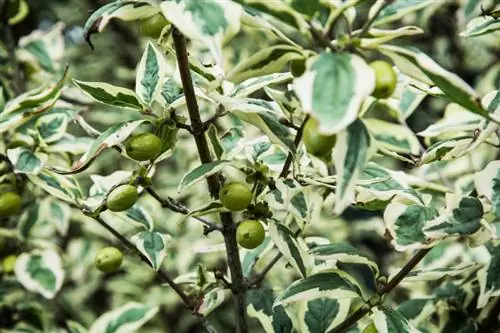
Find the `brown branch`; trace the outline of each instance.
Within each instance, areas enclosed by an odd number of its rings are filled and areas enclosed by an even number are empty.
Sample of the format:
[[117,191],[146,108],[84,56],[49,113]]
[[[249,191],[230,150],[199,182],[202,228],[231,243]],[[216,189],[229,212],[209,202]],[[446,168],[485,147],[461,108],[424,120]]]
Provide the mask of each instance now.
[[[200,159],[203,164],[212,162],[212,158],[204,132],[204,125],[201,118],[194,89],[190,71],[185,36],[174,27],[172,34],[177,61],[187,107],[195,141]],[[246,286],[240,262],[238,245],[236,241],[236,230],[231,213],[221,213],[220,216],[226,251],[227,261],[231,275],[232,289],[233,296],[236,306],[236,318],[237,332],[244,333],[248,332],[246,312],[246,300],[245,298]],[[208,187],[212,197],[218,197],[218,193],[221,185],[221,179],[220,174],[216,174],[207,178]]]
[[[377,295],[381,297],[391,292],[415,267],[428,253],[432,249],[431,248],[427,249],[420,249],[401,269],[388,283],[383,286],[378,290]],[[365,305],[354,312],[341,323],[328,333],[341,333],[345,332],[358,321],[370,312],[370,306]]]
[[[151,267],[151,263],[149,261],[147,257],[137,250],[136,246],[125,237],[121,234],[115,229],[105,222],[101,217],[97,216],[92,216],[84,213],[84,214],[91,217],[95,220],[102,226],[106,229],[114,236],[127,248],[133,252],[138,254],[142,261]],[[172,279],[168,274],[168,273],[161,269],[160,269],[155,273],[177,293],[184,303],[190,310],[194,309],[195,304],[191,298],[187,295],[184,292]]]

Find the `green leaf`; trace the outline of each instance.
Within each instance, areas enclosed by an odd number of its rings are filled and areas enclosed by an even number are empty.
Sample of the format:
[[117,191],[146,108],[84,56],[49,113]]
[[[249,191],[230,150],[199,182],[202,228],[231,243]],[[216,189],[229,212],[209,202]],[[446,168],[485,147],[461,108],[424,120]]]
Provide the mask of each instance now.
[[95,101],[108,105],[117,107],[128,108],[139,110],[143,109],[135,94],[132,90],[125,88],[115,86],[107,83],[99,82],[86,82],[73,79],[74,84]]
[[384,30],[380,29],[370,28],[368,32],[371,38],[361,38],[361,48],[377,48],[379,45],[384,44],[397,38],[422,34],[424,33],[424,30],[416,26],[406,26],[391,30]]
[[319,131],[323,134],[334,134],[344,129],[356,120],[358,112],[363,102],[373,91],[375,84],[374,72],[363,59],[356,55],[349,53],[324,53],[307,60],[306,71],[302,76],[294,79],[294,90],[300,101],[305,112],[311,113],[313,117],[317,118],[320,124]]
[[465,150],[470,146],[473,141],[471,136],[462,136],[454,138],[442,140],[435,143],[428,148],[420,158],[419,163],[420,165],[427,164],[431,162],[443,160],[444,161],[448,161],[452,160],[456,158]]
[[51,166],[52,171],[62,174],[69,174],[76,173],[83,170],[104,150],[118,145],[125,141],[137,127],[147,120],[137,120],[135,121],[116,123],[100,134],[92,143],[85,154],[71,166],[69,170],[62,170]]
[[[433,0],[395,0],[384,8],[377,16],[373,24],[373,26],[379,25],[395,21],[411,13],[427,7],[435,1]],[[385,5],[386,0],[377,0],[377,2],[370,8],[369,13],[369,18],[372,18],[379,9],[380,7]]]
[[103,314],[93,323],[89,330],[89,333],[131,333],[136,331],[148,321],[154,317],[159,310],[157,306],[149,306],[134,302],[130,302],[118,308]]
[[314,262],[313,257],[308,254],[297,240],[295,235],[285,226],[276,222],[269,224],[269,234],[272,240],[283,256],[297,271],[302,277],[307,277],[313,268]]
[[42,217],[40,213],[40,209],[39,205],[35,204],[36,205],[30,205],[21,216],[18,226],[18,233],[21,239],[27,239],[35,225],[41,223]]
[[152,267],[157,271],[161,268],[161,265],[166,255],[166,249],[169,236],[156,232],[146,231],[142,231],[132,237],[132,240],[135,244],[137,248],[149,261]]
[[229,289],[225,289],[220,287],[216,287],[211,290],[205,294],[203,296],[200,303],[196,309],[196,313],[204,317],[206,317],[212,312],[220,306],[227,300],[231,298],[231,292]]
[[433,299],[429,298],[417,298],[415,299],[410,299],[402,303],[398,306],[396,310],[402,315],[413,325],[418,325],[429,317],[435,311]]
[[15,171],[19,173],[36,175],[40,172],[48,160],[48,156],[46,154],[39,152],[34,152],[30,149],[22,147],[7,150],[7,155],[14,168]]
[[314,256],[316,260],[329,261],[339,261],[345,263],[363,264],[369,266],[376,275],[380,274],[377,264],[370,258],[349,243],[336,243],[332,244],[319,245],[309,250],[309,253]]
[[393,59],[399,69],[407,75],[421,80],[424,75],[424,82],[429,80],[442,90],[448,99],[462,106],[472,112],[480,115],[485,118],[490,119],[488,112],[482,106],[478,95],[465,81],[455,74],[446,70],[438,64],[426,54],[414,48],[384,45],[380,47],[380,51]]
[[287,288],[278,296],[274,302],[273,307],[280,305],[284,305],[303,300],[312,300],[320,298],[338,299],[351,299],[360,297],[362,295],[361,290],[356,281],[345,272],[338,270],[330,270],[312,275],[307,278],[296,281]]
[[61,259],[57,253],[51,250],[40,251],[36,250],[29,253],[22,253],[17,259],[15,265],[15,272],[17,280],[29,291],[39,293],[45,298],[50,299],[54,298],[56,294],[61,288],[65,274],[62,265]]
[[166,77],[163,84],[161,90],[159,102],[166,108],[168,108],[175,100],[180,99],[182,95],[181,88],[173,78]]
[[65,236],[68,230],[71,216],[71,207],[67,203],[54,199],[56,198],[48,197],[43,200],[40,207],[41,215],[46,222],[54,225],[59,233],[63,236]]
[[363,120],[364,122],[376,140],[386,148],[394,152],[399,153],[412,154],[417,155],[420,151],[420,145],[418,140],[413,132],[409,128],[402,125],[390,123],[385,121],[373,118],[368,118]]
[[445,134],[454,133],[473,132],[477,127],[479,129],[482,118],[475,114],[469,112],[465,109],[455,103],[450,103],[445,110],[444,117],[436,122],[430,125],[423,131],[418,133],[419,136],[426,137],[437,137]]
[[419,331],[415,328],[397,311],[385,306],[380,306],[372,309],[373,313],[373,321],[379,333],[419,333]]
[[460,33],[460,37],[475,37],[483,35],[492,33],[495,31],[500,30],[500,19],[489,16],[478,17],[474,18],[468,22],[465,30]]
[[250,78],[261,77],[265,75],[277,73],[281,72],[286,65],[293,59],[300,59],[304,57],[301,52],[301,50],[295,47],[287,45],[276,45],[261,50],[247,58],[233,67],[227,75],[227,80],[237,83],[241,82]]
[[299,325],[301,333],[324,333],[329,332],[346,318],[348,314],[351,301],[350,299],[341,299],[337,300],[328,298],[320,298],[309,301],[302,302],[299,312]]
[[223,168],[232,164],[234,162],[227,160],[220,160],[213,162],[202,164],[184,175],[180,182],[178,189],[179,192],[206,178],[207,178],[223,169]]
[[93,13],[87,20],[83,29],[83,35],[86,41],[92,46],[90,39],[92,34],[102,32],[112,19],[119,19],[125,21],[130,21],[151,16],[158,12],[159,10],[153,1],[141,0],[143,1],[131,0],[118,0],[107,4],[95,11]]
[[354,198],[354,188],[360,174],[371,157],[374,149],[373,140],[367,128],[361,120],[356,120],[344,130],[338,133],[336,144],[334,150],[334,162],[338,177],[336,191],[336,198],[334,210],[336,214],[341,214],[346,207],[350,205]]
[[287,0],[286,2],[295,10],[310,17],[312,17],[320,8],[320,0]]
[[214,124],[210,124],[209,128],[208,126],[207,134],[212,146],[214,152],[218,160],[219,158],[219,161],[224,153],[224,150],[220,141],[219,138],[218,132],[216,127]]
[[77,181],[71,176],[65,176],[58,174],[46,169],[42,169],[37,175],[27,174],[28,178],[33,184],[47,192],[51,195],[62,200],[73,204],[83,197],[82,191]]
[[141,59],[138,65],[136,77],[135,93],[140,103],[146,108],[150,106],[159,96],[163,91],[165,80],[167,73],[167,61],[161,51],[156,48],[152,42],[148,42],[148,43]]
[[240,18],[242,14],[242,8],[238,4],[227,1],[222,2],[213,0],[183,2],[174,0],[168,0],[161,3],[161,10],[166,19],[170,22],[182,33],[189,39],[200,41],[206,45],[217,63],[222,65],[222,43],[236,34],[240,28]]

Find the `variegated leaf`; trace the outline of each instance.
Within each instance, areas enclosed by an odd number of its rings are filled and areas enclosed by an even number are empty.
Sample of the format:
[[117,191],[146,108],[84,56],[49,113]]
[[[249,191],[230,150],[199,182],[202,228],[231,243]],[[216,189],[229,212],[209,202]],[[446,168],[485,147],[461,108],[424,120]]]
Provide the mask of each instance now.
[[[392,22],[401,18],[408,14],[419,10],[428,6],[435,0],[395,0],[385,7],[377,16],[374,22],[374,26]],[[372,18],[379,9],[380,7],[385,5],[385,0],[377,0],[375,4],[370,8],[369,13],[369,17]]]
[[288,72],[284,73],[275,73],[263,76],[248,79],[236,85],[232,91],[230,96],[236,98],[243,98],[248,96],[254,92],[266,87],[273,85],[284,83],[292,80],[293,76]]
[[89,164],[93,160],[104,150],[119,145],[128,138],[137,127],[147,120],[137,120],[135,121],[125,122],[114,124],[96,138],[83,156],[71,166],[69,170],[63,170],[53,167],[50,168],[56,172],[62,174],[70,174],[78,172],[85,169]]
[[272,240],[284,257],[297,271],[302,277],[307,277],[312,270],[314,263],[313,257],[309,254],[307,252],[298,241],[296,237],[291,230],[290,230],[285,226],[277,222],[269,223],[269,234]]
[[469,86],[465,81],[455,74],[446,70],[438,64],[426,54],[414,48],[408,48],[397,46],[384,45],[379,48],[380,51],[393,59],[399,69],[408,76],[413,77],[426,83],[434,83],[445,94],[447,98],[462,106],[472,112],[489,119],[489,114],[481,105],[479,97],[472,87]]
[[337,243],[333,244],[319,245],[313,248],[308,252],[312,255],[318,260],[327,261],[339,261],[345,263],[363,264],[369,266],[376,275],[380,274],[379,273],[378,265],[370,258],[366,255],[353,246],[348,243]]
[[495,31],[500,30],[500,22],[499,18],[495,18],[490,16],[483,16],[474,18],[468,22],[465,30],[460,33],[460,36],[465,37],[474,37],[492,33]]
[[203,42],[208,48],[219,65],[223,65],[222,56],[222,47],[223,41],[227,40],[236,34],[240,28],[240,18],[243,11],[240,5],[227,1],[222,2],[213,0],[180,2],[175,0],[168,0],[161,3],[161,10],[166,19],[170,22],[186,36],[191,39]]
[[228,160],[219,160],[213,162],[202,164],[185,174],[182,178],[179,185],[178,190],[179,192],[188,187],[218,172],[224,168],[224,167],[229,166],[233,164],[233,162]]
[[474,182],[476,190],[479,196],[483,196],[488,199],[491,204],[491,210],[495,217],[500,217],[500,161],[492,161],[482,170],[476,173],[474,178]]
[[373,138],[362,120],[357,120],[344,130],[337,134],[337,139],[334,151],[334,162],[337,172],[337,177],[336,198],[334,210],[336,214],[341,214],[345,209],[353,201],[355,192],[354,189],[358,179],[359,175],[365,167],[366,163],[370,160],[374,150]]
[[273,307],[274,293],[272,289],[266,288],[261,288],[257,289],[252,289],[247,292],[247,312],[249,316],[258,319],[266,333],[273,333],[277,332],[286,333],[293,333],[293,327],[292,320],[282,306]]
[[93,323],[89,330],[89,333],[130,333],[135,332],[148,321],[152,319],[160,309],[156,306],[151,306],[133,302],[129,302],[121,307],[103,314]]
[[312,275],[307,278],[299,280],[293,283],[278,296],[274,302],[273,307],[281,305],[284,305],[303,300],[308,300],[308,301],[320,298],[326,298],[338,300],[343,299],[352,299],[361,297],[361,290],[357,283],[351,276],[344,272],[339,270],[329,270]]
[[491,252],[491,256],[486,266],[478,272],[477,276],[480,290],[479,295],[477,307],[480,308],[486,306],[490,298],[500,296],[500,275],[498,272],[500,265],[500,245],[496,245],[498,246],[493,247]]
[[415,328],[406,320],[401,313],[386,306],[380,306],[372,309],[373,313],[373,321],[378,333],[419,333],[420,331]]
[[29,180],[37,186],[55,197],[64,201],[74,204],[83,197],[82,191],[76,179],[68,175],[64,176],[53,172],[44,168],[37,175],[29,174],[27,175]]
[[373,118],[368,118],[363,121],[379,144],[383,145],[388,149],[397,153],[404,153],[417,155],[420,150],[420,144],[414,133],[409,128],[402,125],[390,123],[385,121]]
[[360,108],[365,99],[371,94],[375,86],[375,78],[373,70],[369,67],[363,59],[356,55],[348,53],[325,53],[308,59],[306,65],[306,72],[298,78],[294,78],[294,89],[301,102],[303,110],[318,120],[320,125],[319,130],[321,134],[334,134],[344,129],[356,120]]
[[229,289],[225,289],[220,287],[217,287],[204,294],[201,300],[201,303],[197,305],[196,309],[196,313],[204,317],[206,317],[212,312],[220,306],[227,300],[231,297],[231,292]]
[[7,155],[14,168],[15,173],[31,174],[35,175],[39,173],[46,163],[49,157],[44,153],[40,152],[34,152],[30,149],[22,147],[7,150]]
[[60,256],[55,252],[51,250],[40,251],[36,250],[29,253],[22,253],[17,259],[15,265],[15,272],[17,280],[29,291],[38,293],[48,299],[53,299],[61,287],[63,282],[65,273],[63,269]]
[[319,298],[313,300],[301,302],[299,313],[299,329],[301,333],[324,333],[329,332],[346,318],[349,312],[349,308],[351,303],[351,299],[343,299]]
[[159,96],[163,91],[165,80],[167,73],[167,62],[163,54],[152,42],[148,42],[148,43],[141,59],[138,65],[136,77],[135,93],[140,103],[147,109]]
[[137,248],[149,261],[152,267],[157,271],[159,270],[164,259],[166,255],[166,250],[168,239],[171,238],[167,235],[161,234],[157,232],[147,231],[142,231],[132,237],[132,240],[135,244]]
[[160,11],[159,10],[155,1],[147,0],[118,0],[109,3],[96,10],[92,14],[87,20],[83,28],[83,34],[86,41],[92,46],[90,39],[92,34],[102,32],[112,19],[119,19],[125,21],[130,21],[151,16]]
[[74,84],[95,101],[112,106],[142,110],[142,107],[135,94],[132,90],[125,88],[119,87],[103,82],[86,82],[73,79]]
[[301,59],[304,57],[301,52],[301,50],[295,47],[287,45],[275,45],[259,51],[235,66],[227,75],[227,80],[238,83],[251,78],[264,76],[270,74],[281,72],[286,65],[293,59]]

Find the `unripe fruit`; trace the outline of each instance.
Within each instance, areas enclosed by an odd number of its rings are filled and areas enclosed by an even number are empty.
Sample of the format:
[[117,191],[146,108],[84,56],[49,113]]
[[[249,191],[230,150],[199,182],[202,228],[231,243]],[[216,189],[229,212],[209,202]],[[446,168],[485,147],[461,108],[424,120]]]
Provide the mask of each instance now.
[[144,19],[140,21],[140,33],[144,36],[153,38],[157,38],[160,36],[161,32],[165,26],[168,22],[163,15],[159,13]]
[[109,273],[117,270],[121,266],[123,259],[123,254],[120,250],[115,247],[107,247],[100,250],[96,256],[94,262],[96,268],[105,273]]
[[264,241],[265,237],[265,231],[262,225],[259,221],[255,220],[247,220],[240,223],[237,228],[237,241],[239,245],[247,249],[253,249],[260,245]]
[[306,68],[306,60],[305,58],[302,58],[298,59],[294,59],[290,61],[289,66],[291,74],[295,77],[299,77],[300,76],[305,72]]
[[319,125],[318,121],[314,118],[310,118],[306,123],[304,127],[303,139],[307,152],[317,157],[323,158],[328,157],[332,150],[336,142],[336,135],[323,135],[319,133]]
[[2,268],[5,273],[9,273],[13,272],[15,267],[15,263],[17,259],[16,255],[9,255],[3,259],[2,266]]
[[252,198],[252,193],[246,186],[242,184],[237,182],[233,182],[225,185],[221,189],[219,193],[219,197],[221,202],[224,207],[232,211],[239,211],[243,210],[247,208],[251,202]]
[[378,60],[370,63],[370,67],[374,70],[375,74],[375,88],[372,94],[374,97],[382,99],[387,98],[391,96],[395,90],[397,82],[397,75],[393,69],[391,64],[381,60]]
[[138,198],[138,192],[135,186],[128,185],[122,185],[116,188],[108,195],[106,205],[109,210],[116,212],[123,211],[128,209],[132,207]]
[[0,195],[0,217],[8,217],[8,216],[20,213],[21,209],[22,202],[21,198],[17,193],[11,192],[7,192]]
[[161,151],[162,143],[161,139],[155,135],[150,133],[141,133],[130,138],[127,142],[126,147],[126,151],[129,156],[134,159],[140,161],[144,161],[153,159],[158,156]]

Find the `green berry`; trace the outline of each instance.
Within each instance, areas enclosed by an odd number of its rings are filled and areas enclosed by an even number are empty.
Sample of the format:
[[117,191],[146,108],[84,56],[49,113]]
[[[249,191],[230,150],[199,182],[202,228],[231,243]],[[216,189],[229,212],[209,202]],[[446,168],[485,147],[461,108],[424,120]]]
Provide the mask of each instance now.
[[144,19],[140,21],[140,32],[144,37],[158,38],[160,35],[163,29],[168,22],[162,14],[159,13]]
[[15,267],[15,263],[17,259],[16,255],[10,255],[6,257],[5,257],[2,262],[2,268],[5,273],[9,273],[13,272]]
[[134,136],[127,141],[126,146],[126,151],[129,156],[134,159],[140,161],[145,161],[153,159],[159,155],[161,151],[162,146],[162,142],[160,138],[153,134],[149,133],[142,133]]
[[20,213],[21,209],[22,202],[21,198],[17,193],[11,192],[7,192],[0,195],[0,217],[8,217],[8,216]]
[[245,220],[238,225],[237,230],[237,241],[239,245],[247,249],[253,249],[260,245],[264,241],[265,237],[265,231],[262,225],[259,221],[255,220]]
[[377,60],[369,64],[375,73],[375,88],[372,94],[375,98],[384,99],[390,97],[394,92],[396,87],[397,81],[397,76],[391,65],[387,62],[381,60]]
[[323,135],[319,133],[319,125],[318,121],[314,118],[310,118],[306,123],[304,127],[303,138],[304,143],[307,151],[310,154],[320,158],[328,158],[336,142],[336,135]]
[[378,331],[374,323],[371,323],[371,324],[365,327],[362,333],[378,333]]
[[242,184],[237,182],[233,182],[225,185],[221,189],[219,193],[219,197],[221,202],[224,207],[232,211],[239,211],[243,210],[247,208],[251,202],[252,198],[252,193],[246,186]]
[[130,208],[134,205],[138,198],[138,192],[136,187],[126,184],[128,185],[122,185],[116,188],[109,193],[106,204],[107,208],[112,211],[117,212],[126,210]]
[[120,250],[115,247],[107,247],[100,250],[97,254],[94,261],[96,268],[105,273],[115,272],[121,265],[123,261],[123,254]]

